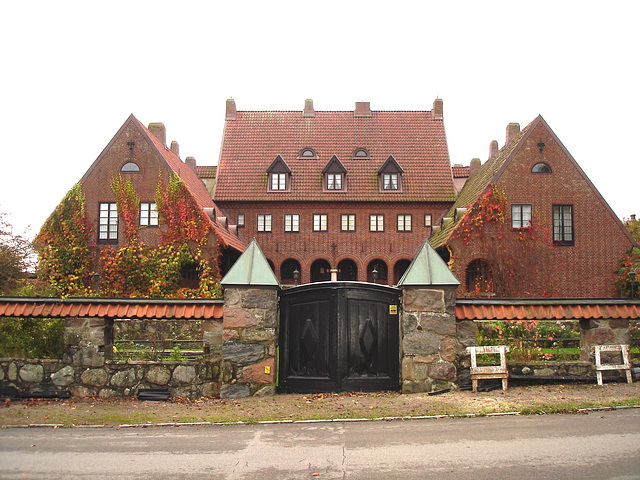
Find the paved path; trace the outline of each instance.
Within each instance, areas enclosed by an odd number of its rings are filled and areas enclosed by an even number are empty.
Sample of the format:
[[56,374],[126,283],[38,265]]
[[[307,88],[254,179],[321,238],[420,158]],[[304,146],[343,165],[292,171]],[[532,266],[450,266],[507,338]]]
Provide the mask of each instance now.
[[271,479],[402,479],[415,478],[464,479],[514,478],[521,479],[640,479],[640,408],[614,411],[569,415],[487,417],[468,419],[449,419],[358,423],[354,422],[241,426],[167,427],[124,429],[105,428],[43,429],[0,429],[0,478],[122,478],[133,479],[170,478]]

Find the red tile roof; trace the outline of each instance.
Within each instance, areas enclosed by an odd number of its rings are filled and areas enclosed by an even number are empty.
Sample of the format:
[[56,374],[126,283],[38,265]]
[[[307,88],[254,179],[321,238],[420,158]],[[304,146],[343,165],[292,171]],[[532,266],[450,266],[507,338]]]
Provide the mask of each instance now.
[[196,173],[199,178],[215,178],[216,174],[217,166],[196,166]]
[[640,302],[593,300],[522,301],[522,302],[507,300],[484,301],[472,300],[458,300],[456,304],[456,319],[461,320],[563,320],[586,319],[640,319]]
[[150,319],[179,319],[188,320],[221,319],[223,315],[223,299],[201,300],[169,300],[121,299],[83,299],[71,298],[63,300],[55,298],[29,299],[11,298],[0,298],[0,317],[34,317],[38,318],[79,317],[143,318]]
[[[314,117],[303,117],[302,111],[238,111],[234,119],[226,121],[213,198],[217,201],[268,201],[273,200],[296,201],[455,201],[453,182],[443,121],[433,118],[431,111],[372,111],[370,117],[355,117],[353,111],[315,111]],[[381,193],[378,185],[377,172],[391,154],[404,170],[401,193]],[[266,170],[279,154],[292,170],[291,192],[267,192]],[[322,171],[334,154],[347,169],[346,192],[323,192]],[[319,158],[297,158],[304,148],[313,148]],[[354,151],[364,147],[370,154],[371,158],[352,158]]]
[[469,177],[470,173],[470,166],[458,166],[454,165],[451,169],[452,169],[452,174],[454,178],[465,178]]
[[[192,168],[184,163],[173,151],[168,148],[150,131],[139,121],[135,117],[131,116],[142,130],[145,132],[159,153],[173,172],[179,176],[185,184],[198,204],[204,209],[213,209],[215,219],[226,215],[215,205],[208,192],[204,183],[196,174]],[[224,246],[229,246],[241,252],[245,250],[246,246],[246,242],[231,232],[226,228],[210,218],[213,227]]]

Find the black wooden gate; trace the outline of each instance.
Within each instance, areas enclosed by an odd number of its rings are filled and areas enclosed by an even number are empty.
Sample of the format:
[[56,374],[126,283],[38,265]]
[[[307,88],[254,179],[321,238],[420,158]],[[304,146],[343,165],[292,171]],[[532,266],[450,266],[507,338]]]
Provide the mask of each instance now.
[[280,332],[279,391],[304,393],[342,391],[368,391],[395,390],[399,388],[399,291],[395,288],[368,283],[350,282],[324,282],[292,288],[281,293]]

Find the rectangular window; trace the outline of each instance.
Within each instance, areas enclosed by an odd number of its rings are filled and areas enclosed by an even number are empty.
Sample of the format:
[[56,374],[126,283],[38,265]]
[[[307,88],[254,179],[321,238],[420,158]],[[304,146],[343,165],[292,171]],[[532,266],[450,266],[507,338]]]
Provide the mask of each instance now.
[[140,202],[140,211],[139,226],[158,226],[158,215],[155,202]]
[[243,213],[239,213],[237,216],[237,226],[240,227],[244,227],[245,225],[245,214]]
[[574,245],[573,230],[573,205],[553,205],[553,240],[555,245]]
[[425,227],[431,227],[432,225],[432,218],[431,214],[425,214],[424,219],[424,223]]
[[271,176],[271,190],[286,190],[286,173],[272,173]]
[[341,231],[355,231],[355,222],[356,218],[355,214],[344,214],[342,215],[341,216]]
[[410,232],[412,229],[412,215],[408,214],[398,214],[397,217],[397,232]]
[[285,214],[284,219],[284,228],[285,232],[299,232],[299,214]]
[[327,189],[330,190],[342,190],[342,174],[327,174]]
[[512,229],[527,228],[531,226],[532,205],[528,204],[513,204],[511,208],[512,225]]
[[314,214],[313,217],[313,231],[327,231],[327,224],[328,216],[325,214]]
[[118,222],[117,207],[115,202],[110,202],[106,203],[99,203],[99,225],[98,240],[102,242],[108,243],[110,242],[117,243],[118,237]]
[[370,217],[370,231],[375,232],[380,232],[384,231],[384,215],[378,214],[371,214]]
[[271,214],[258,214],[257,219],[257,232],[271,232],[272,228],[272,218]]
[[387,173],[383,174],[383,189],[386,190],[398,190],[398,175],[397,173],[389,174],[385,174]]

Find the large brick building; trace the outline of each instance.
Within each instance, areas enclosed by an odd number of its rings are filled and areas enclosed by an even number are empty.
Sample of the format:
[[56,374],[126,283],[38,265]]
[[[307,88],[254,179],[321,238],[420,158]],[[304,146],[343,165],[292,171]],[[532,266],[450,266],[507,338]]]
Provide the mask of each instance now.
[[[489,160],[481,167],[477,159],[472,162],[470,175],[454,204],[435,226],[430,242],[448,262],[453,272],[461,282],[457,295],[492,295],[519,297],[533,296],[566,297],[615,297],[619,295],[614,286],[614,272],[625,253],[635,242],[629,233],[543,118],[539,116],[521,131],[518,124],[508,124],[505,146],[499,151],[496,141],[491,142]],[[494,204],[502,204],[506,211],[502,225],[493,229],[485,219],[481,228],[486,234],[470,231],[469,225],[477,224],[472,215],[480,212],[479,204],[487,199],[487,193],[495,194]]]
[[256,238],[281,282],[292,283],[297,275],[301,283],[330,279],[330,271],[334,270],[338,279],[366,281],[395,284],[404,272],[417,250],[431,232],[431,226],[456,200],[443,121],[443,102],[437,98],[431,111],[372,111],[368,102],[357,102],[354,111],[315,111],[311,101],[307,100],[303,111],[237,111],[234,100],[228,100],[224,133],[213,196],[214,200],[237,224],[245,238]]
[[97,257],[99,249],[106,244],[118,248],[126,244],[121,221],[118,217],[115,195],[111,188],[111,180],[119,176],[130,180],[140,200],[140,208],[138,216],[139,236],[143,243],[154,246],[159,244],[163,220],[158,218],[155,206],[156,191],[159,182],[167,183],[172,174],[179,176],[193,197],[208,215],[222,247],[223,257],[223,272],[238,257],[246,245],[213,202],[204,182],[196,175],[195,159],[188,157],[184,162],[180,159],[178,143],[174,141],[167,148],[165,126],[160,123],[151,123],[148,129],[132,115],[125,122],[87,171],[80,181],[85,200],[86,217],[94,236],[92,243],[94,270],[98,267]]
[[[541,116],[521,131],[516,123],[507,126],[507,139],[502,150],[493,140],[488,162],[472,161],[470,168],[450,164],[444,125],[442,100],[435,99],[432,111],[373,111],[367,102],[357,102],[354,111],[315,111],[309,99],[302,111],[237,111],[234,100],[227,100],[226,119],[218,167],[197,167],[193,158],[181,161],[176,141],[167,148],[164,124],[142,125],[132,114],[82,178],[88,223],[94,228],[96,251],[103,245],[123,246],[124,239],[110,182],[117,175],[130,179],[140,199],[139,236],[145,244],[158,244],[163,223],[154,210],[157,183],[177,174],[209,217],[223,248],[223,273],[255,237],[281,283],[288,284],[337,279],[396,284],[427,237],[460,280],[459,295],[545,296],[558,297],[615,297],[614,269],[634,240]],[[463,236],[470,214],[489,191],[501,192],[505,206],[505,231],[476,242]],[[524,243],[513,242],[531,226],[537,229],[536,241]]]
[[[506,145],[499,150],[497,141],[492,141],[490,159],[483,166],[475,159],[470,167],[450,166],[443,120],[443,103],[437,98],[431,111],[371,111],[369,103],[357,102],[354,111],[315,111],[309,99],[303,111],[237,111],[234,100],[228,100],[222,147],[213,194],[214,201],[235,221],[246,238],[256,238],[281,282],[329,280],[332,269],[340,280],[376,281],[392,285],[397,282],[424,239],[429,237],[461,282],[458,295],[486,295],[574,297],[617,297],[613,275],[620,258],[634,242],[628,232],[541,116],[521,131],[518,124],[508,124]],[[465,242],[460,233],[466,214],[492,188],[504,195],[506,231],[485,242]],[[534,241],[509,244],[509,235],[518,236],[535,222]],[[497,288],[502,281],[508,288]],[[495,278],[482,278],[492,273]]]

